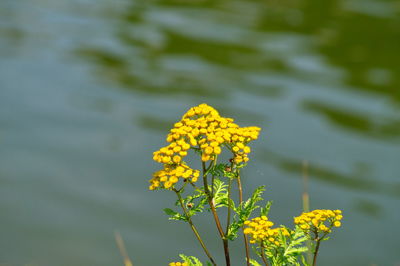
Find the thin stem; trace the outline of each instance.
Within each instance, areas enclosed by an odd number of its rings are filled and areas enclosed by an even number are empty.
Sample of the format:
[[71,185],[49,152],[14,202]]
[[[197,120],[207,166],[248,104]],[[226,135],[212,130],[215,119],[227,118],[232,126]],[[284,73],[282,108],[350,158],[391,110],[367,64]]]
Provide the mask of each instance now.
[[[212,183],[211,190],[211,197],[214,197],[214,181],[215,177],[213,173],[212,175],[211,182]],[[209,164],[212,165],[215,167],[217,162],[218,156],[216,155],[214,160],[213,163]]]
[[261,252],[261,256],[263,261],[266,266],[268,266],[268,262],[265,256],[264,248],[263,244],[260,244]]
[[[225,235],[228,235],[229,228],[231,215],[231,209],[229,204],[229,200],[228,202],[227,219]],[[231,184],[232,182],[230,178],[228,181],[228,201],[231,197]]]
[[313,263],[312,265],[314,266],[316,265],[316,261],[320,245],[321,239],[317,239],[317,242],[316,247],[314,252]]
[[211,166],[207,169],[205,163],[206,162],[202,162],[203,174],[203,180],[205,192],[207,196],[209,205],[219,233],[221,240],[222,238],[226,264],[228,266],[230,266],[230,257],[229,252],[228,241],[226,238],[224,233],[217,213],[213,202],[213,199],[210,193],[208,185],[207,177],[207,173]]
[[202,162],[203,173],[203,177],[204,189],[207,196],[209,197],[210,195],[208,184],[207,175],[207,171],[205,162]]
[[[246,259],[247,266],[250,266],[250,262],[249,245],[247,235],[243,233],[244,241],[245,245]],[[237,172],[237,179],[239,195],[239,206],[243,201],[243,194],[241,182],[239,172]],[[242,232],[243,230],[243,225],[242,227]]]
[[[230,222],[231,214],[231,209],[229,205],[229,201],[228,201],[228,205],[227,220],[226,229],[225,234],[225,239],[223,239],[224,246],[224,250],[228,251],[225,253],[226,257],[227,255],[226,260],[228,266],[230,264],[229,259],[229,243],[227,238],[226,237],[228,235]],[[231,179],[229,179],[228,184],[228,199],[229,200],[231,196],[230,197],[231,191]]]
[[[315,239],[317,242],[316,247],[314,252],[313,263],[312,265],[314,266],[316,265],[316,261],[320,245],[321,241],[325,239],[326,235],[330,232],[329,231],[325,232],[321,237],[318,236],[318,232],[317,229],[314,229],[317,231],[313,232],[315,233]],[[329,230],[332,226],[332,224],[330,228],[329,226]]]
[[207,172],[204,161],[202,164],[203,166],[203,180],[206,196],[207,194],[208,202],[209,204],[215,220],[218,231],[220,235],[221,239],[224,239],[225,237],[220,221],[213,202],[213,199],[210,193],[208,185],[207,176]]
[[174,191],[177,195],[181,206],[188,220],[188,222],[192,230],[196,236],[199,242],[207,256],[213,265],[216,266],[216,264],[214,260],[210,254],[201,237],[198,232],[189,215],[187,211],[182,198],[180,192],[174,189]]

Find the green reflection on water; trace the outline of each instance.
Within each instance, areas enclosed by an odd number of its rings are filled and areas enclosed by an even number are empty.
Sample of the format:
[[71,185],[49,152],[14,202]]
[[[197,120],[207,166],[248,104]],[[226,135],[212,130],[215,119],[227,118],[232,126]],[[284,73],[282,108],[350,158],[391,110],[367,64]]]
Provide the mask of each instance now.
[[[239,70],[272,70],[278,73],[291,74],[289,58],[284,54],[276,54],[262,50],[263,42],[268,43],[268,34],[281,33],[292,35],[301,35],[311,40],[307,48],[322,55],[331,65],[344,71],[345,76],[343,81],[347,90],[370,92],[389,98],[395,103],[400,104],[400,76],[398,64],[400,60],[398,50],[400,44],[399,7],[390,1],[383,1],[379,5],[395,9],[394,14],[389,13],[385,16],[376,16],[364,13],[369,10],[358,1],[352,1],[351,5],[334,0],[322,2],[311,0],[307,1],[252,1],[248,2],[206,1],[152,1],[145,4],[134,2],[117,17],[115,36],[126,49],[115,52],[99,47],[86,47],[79,54],[95,60],[96,67],[104,70],[100,73],[110,73],[107,77],[130,89],[151,93],[182,93],[196,95],[219,96],[227,91],[233,84],[227,80],[239,81],[239,77],[243,75]],[[251,17],[251,21],[235,18],[241,10]],[[184,64],[174,71],[165,59],[180,59],[170,62],[175,65]],[[244,82],[239,88],[250,91],[253,86]],[[371,4],[370,10],[375,7]],[[260,35],[263,39],[260,44]]]
[[[313,163],[310,165],[309,172],[311,179],[350,190],[357,191],[357,190],[372,193],[380,194],[400,198],[400,182],[387,183],[368,177],[368,173],[363,172],[362,170],[360,174],[357,170],[348,174],[342,173],[336,169],[331,168]],[[263,151],[265,161],[271,163],[278,168],[294,176],[301,178],[300,172],[301,173],[303,166],[302,161],[297,160],[282,156],[268,151]]]
[[371,217],[378,218],[384,216],[382,206],[370,200],[366,199],[356,199],[354,203],[354,209]]
[[400,136],[400,118],[384,117],[371,117],[370,115],[362,113],[349,109],[337,106],[332,106],[332,104],[327,104],[322,102],[310,101],[305,101],[303,105],[305,109],[319,114],[326,118],[330,122],[339,126],[353,131],[360,134],[375,137],[380,139],[393,138]]

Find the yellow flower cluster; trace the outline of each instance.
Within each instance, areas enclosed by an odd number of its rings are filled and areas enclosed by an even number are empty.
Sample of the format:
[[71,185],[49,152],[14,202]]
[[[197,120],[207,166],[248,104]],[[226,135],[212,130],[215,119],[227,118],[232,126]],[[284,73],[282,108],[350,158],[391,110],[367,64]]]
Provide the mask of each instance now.
[[299,216],[294,218],[294,223],[306,232],[312,231],[313,232],[320,232],[327,233],[331,232],[331,227],[340,227],[341,225],[340,220],[343,218],[341,210],[326,210],[320,209],[322,210],[314,210],[310,212],[303,213]]
[[159,184],[163,182],[163,187],[167,189],[171,188],[174,184],[178,182],[180,177],[181,178],[193,181],[191,182],[196,182],[199,176],[199,171],[191,169],[191,168],[184,164],[181,164],[175,167],[170,165],[165,165],[164,169],[156,172],[153,175],[153,177],[150,182],[151,182],[150,190],[153,190],[161,185]]
[[169,266],[188,266],[188,263],[184,262],[173,262],[169,263]]
[[[183,161],[184,157],[187,156],[189,149],[194,148],[201,151],[201,158],[203,162],[214,160],[222,151],[222,145],[226,145],[233,153],[233,161],[238,164],[249,160],[247,155],[251,150],[247,143],[258,138],[260,128],[256,127],[247,127],[241,128],[236,124],[232,118],[225,118],[220,116],[217,110],[206,104],[200,104],[200,105],[189,109],[183,116],[181,120],[174,125],[166,139],[170,144],[153,153],[153,159],[157,162],[164,164],[164,170],[155,173],[153,177],[150,181],[150,189],[152,190],[159,187],[170,188],[178,181],[180,176],[185,179],[190,178],[191,182],[196,182],[198,175],[197,171],[189,168]],[[185,167],[184,175],[177,175],[182,171],[172,172],[179,169],[179,167]]]
[[244,229],[244,234],[249,235],[251,235],[251,238],[250,243],[261,243],[265,241],[267,241],[275,243],[276,239],[273,237],[276,237],[278,232],[274,229],[271,229],[272,225],[273,227],[273,222],[269,221],[267,217],[265,216],[260,216],[262,217],[257,217],[251,220],[246,221],[245,220],[244,225],[248,226]]

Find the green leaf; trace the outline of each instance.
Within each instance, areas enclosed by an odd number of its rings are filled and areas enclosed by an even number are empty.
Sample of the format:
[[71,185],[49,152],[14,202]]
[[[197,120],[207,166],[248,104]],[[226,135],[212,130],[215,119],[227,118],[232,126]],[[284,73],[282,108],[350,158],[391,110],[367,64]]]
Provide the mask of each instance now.
[[310,266],[310,263],[309,265],[305,257],[303,256],[301,256],[301,260],[304,266]]
[[[224,183],[224,182],[217,178],[215,179],[214,180],[214,197],[213,199],[215,208],[217,208],[225,206],[228,204],[229,204],[228,195],[228,190],[227,192],[228,185]],[[221,203],[225,203],[226,204],[221,204]]]
[[166,214],[172,216],[178,214],[177,212],[169,208],[165,208],[164,211]]
[[177,220],[188,221],[187,217],[186,216],[179,213],[169,208],[165,208],[164,211],[166,214],[170,216],[169,219],[170,220]]
[[254,259],[250,259],[250,264],[253,266],[263,266],[255,260]]
[[227,198],[221,198],[219,204],[224,207],[230,208],[235,211],[236,211],[236,209],[234,201],[230,198],[226,197]]
[[[183,203],[188,213],[188,218],[189,218],[203,211],[207,203],[207,199],[206,195],[202,190],[198,189],[196,189],[193,193],[188,195],[184,198],[182,198]],[[179,199],[178,199],[175,204],[175,205],[179,206],[181,205]]]
[[216,176],[221,177],[225,176],[225,170],[228,165],[226,164],[221,163],[219,164],[218,164],[211,166],[209,170],[208,170],[206,174],[210,173],[212,176]]
[[252,195],[247,201],[243,202],[239,206],[237,209],[237,212],[241,221],[243,221],[243,222],[249,218],[251,214],[251,212],[260,207],[255,204],[258,202],[264,199],[261,196],[264,191],[265,191],[265,187],[263,186],[259,186],[261,187],[256,188]]
[[284,255],[284,257],[288,257],[292,256],[297,257],[308,250],[308,249],[304,244],[307,240],[308,239],[301,228],[297,227],[294,233],[291,237],[289,245],[285,248]]
[[188,264],[188,266],[202,266],[202,262],[201,264],[200,260],[193,256],[187,256],[183,254],[178,255],[180,256],[182,260]]
[[237,238],[237,234],[238,230],[242,227],[243,223],[242,221],[235,221],[235,220],[229,225],[228,230],[227,238],[232,241]]
[[268,216],[270,210],[271,204],[272,206],[272,201],[268,201],[265,207],[262,207],[260,211],[261,216]]

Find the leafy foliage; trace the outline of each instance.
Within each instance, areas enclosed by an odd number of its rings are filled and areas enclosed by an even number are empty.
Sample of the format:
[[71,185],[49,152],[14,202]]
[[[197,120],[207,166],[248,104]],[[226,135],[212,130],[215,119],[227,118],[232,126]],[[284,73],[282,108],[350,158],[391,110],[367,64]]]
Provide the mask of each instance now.
[[[314,242],[328,239],[328,233],[333,226],[340,227],[341,210],[318,210],[329,216],[323,217],[333,217],[332,212],[337,219],[327,226],[316,221],[303,223],[304,219],[295,218],[296,226],[294,232],[287,227],[272,228],[273,223],[267,219],[273,201],[269,201],[261,207],[262,194],[265,190],[264,186],[258,187],[247,200],[242,201],[240,175],[241,169],[246,166],[249,159],[248,155],[251,151],[249,142],[258,138],[260,127],[240,127],[230,118],[221,117],[218,111],[205,103],[189,109],[178,123],[175,123],[167,137],[169,145],[153,153],[153,160],[164,165],[163,170],[157,171],[150,181],[149,190],[165,189],[176,192],[178,198],[175,205],[182,209],[181,213],[168,207],[164,209],[170,220],[179,220],[188,222],[209,259],[206,266],[216,266],[216,265],[191,218],[205,210],[212,211],[220,237],[223,242],[226,259],[228,254],[227,240],[233,240],[237,238],[239,229],[245,227],[243,233],[251,237],[250,242],[255,254],[269,261],[270,266],[293,266],[308,265],[303,255],[307,251],[315,250]],[[201,158],[202,171],[201,178],[205,187],[199,187],[197,180],[200,176],[200,170],[192,169],[184,159],[190,149]],[[195,257],[181,254],[180,257],[190,266],[202,266],[201,262]],[[219,164],[222,148],[226,148],[231,154],[229,160]],[[219,211],[222,207],[228,208],[227,225],[224,220]],[[260,207],[260,216],[249,221],[252,213]],[[234,199],[237,195],[233,189],[240,191],[239,202],[235,203]],[[249,259],[252,266],[262,265],[253,259]],[[323,235],[313,230],[319,224],[318,229]],[[191,189],[189,193],[184,190]],[[256,232],[252,229],[257,227]]]
[[235,211],[236,211],[239,216],[240,220],[244,221],[248,219],[253,211],[259,207],[256,203],[264,199],[261,196],[262,194],[265,190],[265,186],[261,186],[257,188],[256,188],[251,197],[247,200],[243,202],[238,207]]
[[257,260],[251,259],[250,260],[250,264],[253,266],[261,266],[261,264],[256,261]]
[[185,216],[187,215],[183,215],[178,212],[175,211],[169,208],[165,208],[164,211],[164,213],[170,216],[169,219],[170,220],[177,220],[188,221],[187,217]]
[[228,233],[226,237],[230,240],[235,240],[233,239],[237,238],[237,234],[238,230],[242,227],[245,221],[248,220],[252,212],[260,206],[256,205],[256,203],[264,199],[261,196],[262,194],[265,190],[264,186],[261,186],[256,189],[255,190],[250,198],[238,206],[237,208],[233,205],[231,205],[231,209],[235,211],[236,213],[231,224],[228,227]]
[[200,266],[204,265],[200,262],[200,260],[193,256],[187,256],[183,254],[178,255],[180,256],[182,260],[188,264],[188,266]]
[[[188,209],[188,216],[191,217],[197,214],[197,213],[201,213],[204,209],[204,208],[207,203],[207,197],[205,193],[201,190],[196,190],[196,193],[193,195],[189,195],[185,198],[183,199],[183,203],[185,204]],[[179,202],[179,201],[175,202],[178,206]]]
[[[297,257],[299,255],[308,250],[307,247],[302,246],[304,242],[308,239],[301,228],[297,226],[293,234],[289,239],[289,244],[285,246],[284,256],[286,257],[293,256]],[[280,237],[283,243],[285,243],[286,242],[286,238],[281,233]]]
[[271,204],[272,206],[272,201],[268,201],[265,207],[261,207],[260,211],[260,215],[263,216],[268,216],[270,210]]
[[228,193],[228,185],[224,183],[224,182],[217,178],[214,180],[214,184],[213,188],[214,194],[213,201],[215,208],[223,207],[227,207],[234,208],[234,204],[233,200],[229,198]]
[[[285,236],[280,232],[278,240],[280,244],[279,246],[267,246],[265,249],[265,253],[267,257],[268,257],[270,261],[272,266],[292,266],[290,265],[300,266],[299,257],[301,260],[301,255],[308,250],[304,245],[304,242],[307,241],[307,237],[301,229],[298,226],[295,231],[290,234],[290,236]],[[291,229],[286,228],[287,230]]]
[[227,166],[227,164],[219,163],[220,164],[211,165],[206,174],[211,174],[212,176],[216,176],[221,177],[225,176],[226,171],[225,170]]
[[[182,202],[185,207],[187,211],[187,215],[175,211],[169,208],[165,208],[164,211],[169,217],[170,215],[169,220],[178,220],[187,221],[193,216],[203,211],[205,206],[207,203],[207,199],[206,194],[202,191],[203,190],[197,189],[193,195],[189,195],[184,198],[182,198]],[[178,199],[175,204],[175,205],[179,206],[181,204],[180,199]]]

